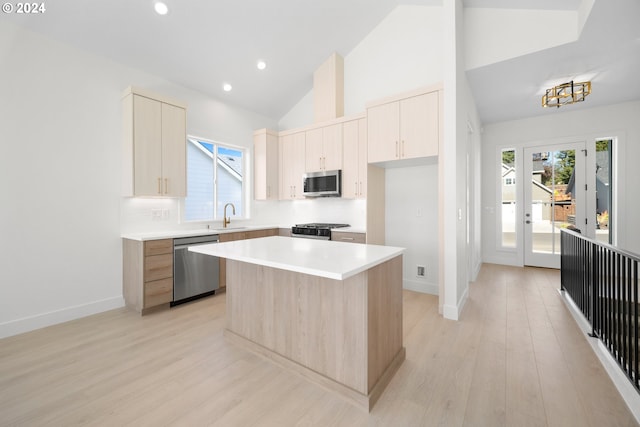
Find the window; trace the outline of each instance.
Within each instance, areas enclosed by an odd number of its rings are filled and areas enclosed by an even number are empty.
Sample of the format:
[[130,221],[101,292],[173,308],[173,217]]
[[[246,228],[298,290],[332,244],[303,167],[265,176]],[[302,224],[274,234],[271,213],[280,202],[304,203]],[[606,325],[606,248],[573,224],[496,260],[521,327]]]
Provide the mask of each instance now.
[[245,149],[234,147],[199,138],[188,136],[187,141],[187,196],[184,202],[184,221],[209,221],[222,218],[225,203],[232,203],[235,207],[235,217],[245,217]]
[[501,238],[500,240],[502,247],[512,248],[516,248],[516,191],[515,187],[516,175],[516,153],[514,149],[506,149],[501,151],[501,156],[500,169],[502,186],[501,187],[501,210],[500,214],[501,224]]
[[596,240],[606,243],[613,244],[613,234],[611,231],[614,225],[612,220],[613,208],[613,159],[613,139],[608,138],[596,140]]

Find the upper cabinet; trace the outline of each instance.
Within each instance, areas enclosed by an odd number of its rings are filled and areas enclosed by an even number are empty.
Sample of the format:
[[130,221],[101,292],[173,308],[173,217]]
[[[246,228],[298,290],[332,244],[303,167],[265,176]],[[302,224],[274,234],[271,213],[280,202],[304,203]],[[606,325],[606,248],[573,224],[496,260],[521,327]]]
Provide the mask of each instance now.
[[254,200],[277,200],[279,192],[278,177],[279,173],[278,136],[277,132],[266,129],[262,129],[254,132]]
[[342,123],[338,123],[307,130],[305,133],[306,142],[305,143],[305,172],[315,172],[329,170],[337,170],[342,169],[343,163],[343,146]]
[[305,171],[305,131],[284,135],[279,137],[279,155],[280,162],[279,169],[280,187],[279,198],[283,200],[304,199],[303,190],[303,175]]
[[383,162],[402,159],[411,159],[434,156],[438,156],[438,149],[440,133],[439,126],[440,107],[439,102],[440,90],[433,90],[422,93],[416,93],[408,94],[403,98],[384,101],[369,105],[367,110],[368,124],[368,163]]
[[164,98],[140,89],[128,88],[124,95],[123,102],[123,127],[124,135],[123,169],[124,173],[123,186],[123,196],[186,197],[186,105]]
[[364,118],[356,120],[348,121],[343,124],[343,156],[342,189],[342,197],[347,198],[366,198],[367,176],[367,120]]

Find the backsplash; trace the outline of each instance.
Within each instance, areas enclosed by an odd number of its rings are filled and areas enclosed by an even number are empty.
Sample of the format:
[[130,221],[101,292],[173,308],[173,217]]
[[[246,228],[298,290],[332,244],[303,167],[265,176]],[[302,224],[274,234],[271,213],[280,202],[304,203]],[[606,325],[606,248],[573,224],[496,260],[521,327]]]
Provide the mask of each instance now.
[[[349,223],[352,227],[364,230],[366,226],[366,200],[351,200],[339,198],[320,198],[313,199],[290,201],[251,201],[251,218],[246,220],[235,219],[231,217],[233,223],[245,225],[273,225],[287,228],[297,223],[324,222]],[[222,219],[210,222],[203,222],[185,223],[181,221],[180,199],[148,198],[121,198],[121,233],[140,233],[156,231],[205,228],[209,223],[217,228],[221,226]]]

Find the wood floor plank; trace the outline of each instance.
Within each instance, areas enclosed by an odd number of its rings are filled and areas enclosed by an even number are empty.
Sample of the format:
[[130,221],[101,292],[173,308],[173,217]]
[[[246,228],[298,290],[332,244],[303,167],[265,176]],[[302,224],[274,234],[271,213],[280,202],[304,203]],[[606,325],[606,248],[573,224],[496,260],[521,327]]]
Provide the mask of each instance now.
[[369,414],[321,387],[253,353],[228,342],[223,335],[226,304],[225,293],[142,317],[126,309],[120,309],[0,340],[0,426],[68,425],[113,426],[202,425],[225,426],[550,426],[638,426],[559,296],[559,276],[557,271],[484,264],[476,282],[470,285],[468,300],[458,322],[447,320],[438,315],[438,297],[404,290],[403,331],[406,359]]

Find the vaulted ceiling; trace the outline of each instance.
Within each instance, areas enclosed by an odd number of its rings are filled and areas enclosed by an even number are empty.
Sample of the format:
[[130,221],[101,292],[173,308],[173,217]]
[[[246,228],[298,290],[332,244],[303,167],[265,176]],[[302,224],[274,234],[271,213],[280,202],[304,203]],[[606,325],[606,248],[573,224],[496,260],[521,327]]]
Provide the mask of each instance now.
[[[46,3],[47,12],[39,16],[1,15],[0,20],[10,20],[35,31],[113,60],[151,73],[222,100],[278,120],[311,89],[313,72],[334,50],[345,56],[399,4],[442,5],[442,0],[242,0],[230,1],[166,0],[170,12],[163,17],[153,12],[153,1],[112,0],[108,2],[89,2],[85,0],[58,0]],[[467,74],[483,121],[490,122],[551,113],[540,109],[541,85],[591,73],[594,82],[593,95],[579,108],[640,98],[640,80],[635,77],[640,69],[640,27],[637,23],[640,2],[636,0],[597,0],[577,41],[470,69]],[[576,11],[585,0],[464,0],[465,8],[496,8]],[[268,67],[262,72],[255,67],[259,59],[266,61]],[[230,83],[234,89],[230,92],[223,92],[222,83]],[[553,31],[552,27],[540,31]]]

